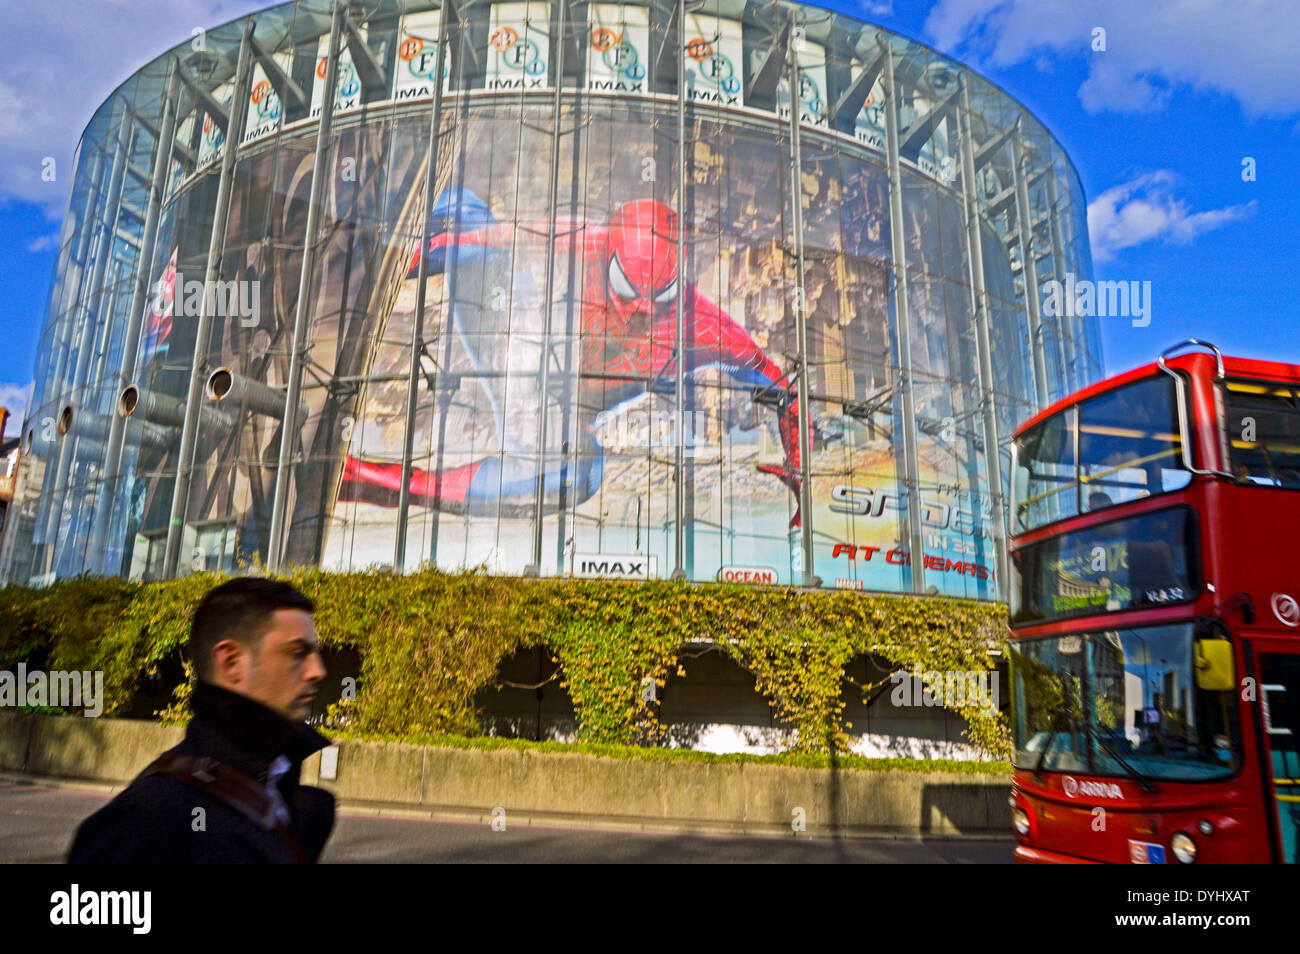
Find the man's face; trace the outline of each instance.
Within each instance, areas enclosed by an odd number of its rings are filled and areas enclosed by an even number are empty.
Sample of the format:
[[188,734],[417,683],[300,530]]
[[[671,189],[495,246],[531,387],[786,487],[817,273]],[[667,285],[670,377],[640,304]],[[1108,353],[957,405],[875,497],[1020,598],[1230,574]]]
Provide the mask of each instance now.
[[245,658],[237,668],[237,674],[230,687],[294,721],[303,721],[309,716],[320,682],[326,674],[312,617],[308,612],[295,609],[280,609],[273,612],[271,626],[254,650],[245,650]]

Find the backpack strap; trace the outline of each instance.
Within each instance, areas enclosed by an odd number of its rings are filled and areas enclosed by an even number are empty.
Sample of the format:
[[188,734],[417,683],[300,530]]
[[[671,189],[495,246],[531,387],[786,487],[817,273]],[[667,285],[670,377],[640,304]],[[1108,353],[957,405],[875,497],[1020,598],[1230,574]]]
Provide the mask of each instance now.
[[298,864],[309,864],[310,860],[305,854],[290,831],[276,816],[275,805],[269,792],[246,774],[213,758],[184,755],[169,751],[164,753],[141,772],[138,778],[158,775],[177,780],[209,795],[248,818],[264,830],[276,834]]

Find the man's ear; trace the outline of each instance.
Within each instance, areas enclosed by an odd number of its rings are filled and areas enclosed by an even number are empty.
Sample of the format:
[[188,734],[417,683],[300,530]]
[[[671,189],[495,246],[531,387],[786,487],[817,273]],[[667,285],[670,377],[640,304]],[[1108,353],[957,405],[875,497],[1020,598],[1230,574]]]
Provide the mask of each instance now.
[[250,660],[247,647],[233,639],[226,639],[217,643],[212,649],[212,669],[215,682],[231,686],[240,686],[246,679]]

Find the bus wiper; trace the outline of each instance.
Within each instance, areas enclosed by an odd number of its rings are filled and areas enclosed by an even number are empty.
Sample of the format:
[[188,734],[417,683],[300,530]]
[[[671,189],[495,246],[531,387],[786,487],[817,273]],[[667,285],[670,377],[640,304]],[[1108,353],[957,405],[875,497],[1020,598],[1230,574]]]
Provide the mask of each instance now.
[[1084,722],[1084,732],[1109,756],[1114,759],[1127,774],[1138,783],[1143,790],[1152,793],[1156,792],[1157,788],[1152,781],[1122,758],[1114,747],[1102,737],[1099,731],[1089,723]]

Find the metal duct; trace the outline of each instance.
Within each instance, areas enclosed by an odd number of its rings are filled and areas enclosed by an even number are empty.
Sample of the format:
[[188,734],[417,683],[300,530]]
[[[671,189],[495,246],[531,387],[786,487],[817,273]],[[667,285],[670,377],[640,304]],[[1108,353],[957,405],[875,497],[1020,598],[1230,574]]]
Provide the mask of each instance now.
[[[212,402],[219,402],[231,408],[242,408],[279,420],[284,418],[286,392],[240,375],[227,366],[216,368],[210,375],[205,386],[205,397]],[[307,420],[308,412],[306,401],[299,401],[296,420],[301,424]]]
[[[147,421],[179,427],[183,426],[185,414],[184,401],[173,396],[144,389],[134,383],[123,388],[117,403],[117,413],[124,418],[130,418],[139,411]],[[200,429],[206,435],[218,430],[229,431],[234,427],[234,420],[227,411],[212,404],[206,404],[200,410]]]

